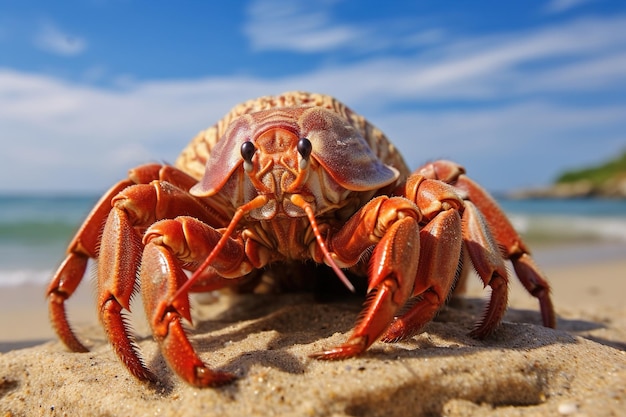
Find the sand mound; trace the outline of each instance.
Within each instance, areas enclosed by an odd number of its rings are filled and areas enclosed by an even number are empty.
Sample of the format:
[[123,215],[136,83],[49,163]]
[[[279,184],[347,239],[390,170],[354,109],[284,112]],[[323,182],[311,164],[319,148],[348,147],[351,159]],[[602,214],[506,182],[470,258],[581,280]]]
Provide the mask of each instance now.
[[626,410],[626,356],[624,344],[615,341],[611,323],[598,324],[592,321],[559,319],[560,331],[531,324],[539,321],[538,312],[510,309],[497,335],[483,342],[466,336],[482,309],[482,301],[470,299],[455,307],[446,307],[424,332],[406,342],[394,344],[376,343],[363,357],[339,362],[326,362],[309,359],[310,354],[342,342],[346,337],[360,308],[359,301],[318,303],[309,295],[283,295],[279,296],[239,296],[196,309],[199,319],[193,338],[202,357],[211,367],[235,373],[240,377],[234,384],[215,389],[196,389],[181,382],[168,370],[150,336],[140,339],[139,344],[147,362],[163,383],[157,388],[139,383],[129,375],[116,358],[97,327],[82,330],[81,334],[92,346],[91,353],[70,353],[57,341],[0,354],[0,416],[41,415],[179,416],[204,415],[237,416],[364,416],[439,415],[454,416],[619,415]]

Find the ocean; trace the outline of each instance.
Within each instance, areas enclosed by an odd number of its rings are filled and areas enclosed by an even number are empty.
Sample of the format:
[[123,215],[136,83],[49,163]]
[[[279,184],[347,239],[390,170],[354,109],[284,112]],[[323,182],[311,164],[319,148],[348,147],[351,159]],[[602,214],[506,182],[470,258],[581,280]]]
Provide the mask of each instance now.
[[[6,196],[0,196],[0,287],[31,283],[36,284],[46,283],[63,258],[66,246],[82,221],[97,200],[98,196]],[[626,201],[585,199],[575,200],[512,200],[500,199],[500,203],[526,241],[533,247],[545,245],[558,245],[568,243],[610,242],[619,243],[618,250],[623,250],[626,239]]]

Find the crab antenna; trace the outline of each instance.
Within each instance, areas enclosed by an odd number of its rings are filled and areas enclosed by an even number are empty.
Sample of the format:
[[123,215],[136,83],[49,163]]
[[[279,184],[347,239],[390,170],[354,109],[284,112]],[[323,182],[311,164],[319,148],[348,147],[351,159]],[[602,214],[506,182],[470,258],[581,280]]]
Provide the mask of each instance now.
[[264,195],[260,195],[238,208],[228,226],[208,256],[192,275],[176,292],[169,301],[170,305],[181,296],[188,293],[190,288],[199,278],[202,272],[212,263],[221,251],[232,234],[239,221],[245,214],[254,209],[262,206],[267,202],[268,198]]
[[327,263],[334,271],[338,277],[347,288],[350,291],[354,293],[356,291],[354,287],[339,267],[331,256],[323,240],[315,219],[313,211],[309,203],[307,203],[300,194],[295,194],[291,196],[291,202],[304,210],[308,218],[319,247],[323,253]]

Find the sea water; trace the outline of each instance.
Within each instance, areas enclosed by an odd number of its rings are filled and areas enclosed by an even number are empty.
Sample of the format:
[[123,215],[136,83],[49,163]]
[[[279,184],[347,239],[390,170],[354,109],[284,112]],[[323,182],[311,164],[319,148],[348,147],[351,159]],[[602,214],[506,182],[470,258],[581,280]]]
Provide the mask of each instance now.
[[556,242],[573,241],[607,241],[626,242],[626,200],[606,199],[544,199],[510,200],[499,200],[501,206],[507,214],[518,232],[524,236],[527,240],[539,243],[552,241]]
[[[98,196],[6,196],[0,196],[0,287],[30,283],[39,284],[47,282],[56,268],[63,259],[67,245],[81,223],[97,200]],[[556,244],[567,242],[609,242],[626,243],[626,201],[586,199],[574,200],[510,200],[502,199],[500,203],[517,229],[531,245]],[[620,251],[626,246],[620,245]]]
[[0,286],[15,285],[30,283],[45,283],[50,279],[53,271],[62,261],[67,246],[78,227],[97,200],[97,197],[87,196],[6,196],[0,196]]

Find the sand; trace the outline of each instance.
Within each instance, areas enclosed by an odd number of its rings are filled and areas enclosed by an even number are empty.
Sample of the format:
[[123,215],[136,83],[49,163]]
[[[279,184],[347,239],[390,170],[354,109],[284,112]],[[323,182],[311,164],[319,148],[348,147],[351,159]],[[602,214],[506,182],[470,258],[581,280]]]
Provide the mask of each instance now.
[[48,325],[41,286],[4,289],[0,297],[0,411],[0,416],[69,416],[82,415],[105,416],[273,416],[440,416],[618,416],[626,414],[626,270],[626,251],[623,246],[611,249],[617,256],[587,256],[587,248],[566,248],[567,262],[550,263],[559,254],[544,250],[537,255],[553,286],[554,300],[559,318],[557,331],[541,327],[536,303],[516,282],[511,289],[511,304],[500,330],[486,341],[475,340],[466,335],[482,311],[484,292],[476,281],[470,286],[466,300],[444,309],[423,333],[405,342],[392,344],[376,343],[363,357],[337,362],[326,362],[309,359],[308,355],[344,341],[360,308],[359,298],[319,302],[310,294],[223,297],[211,304],[198,306],[195,312],[198,318],[193,340],[204,361],[214,368],[235,373],[240,378],[233,384],[215,389],[196,389],[181,382],[167,368],[138,313],[133,317],[143,355],[163,384],[156,388],[135,381],[114,356],[95,321],[88,284],[71,304],[71,320],[92,349],[90,353],[70,353],[55,338]]

